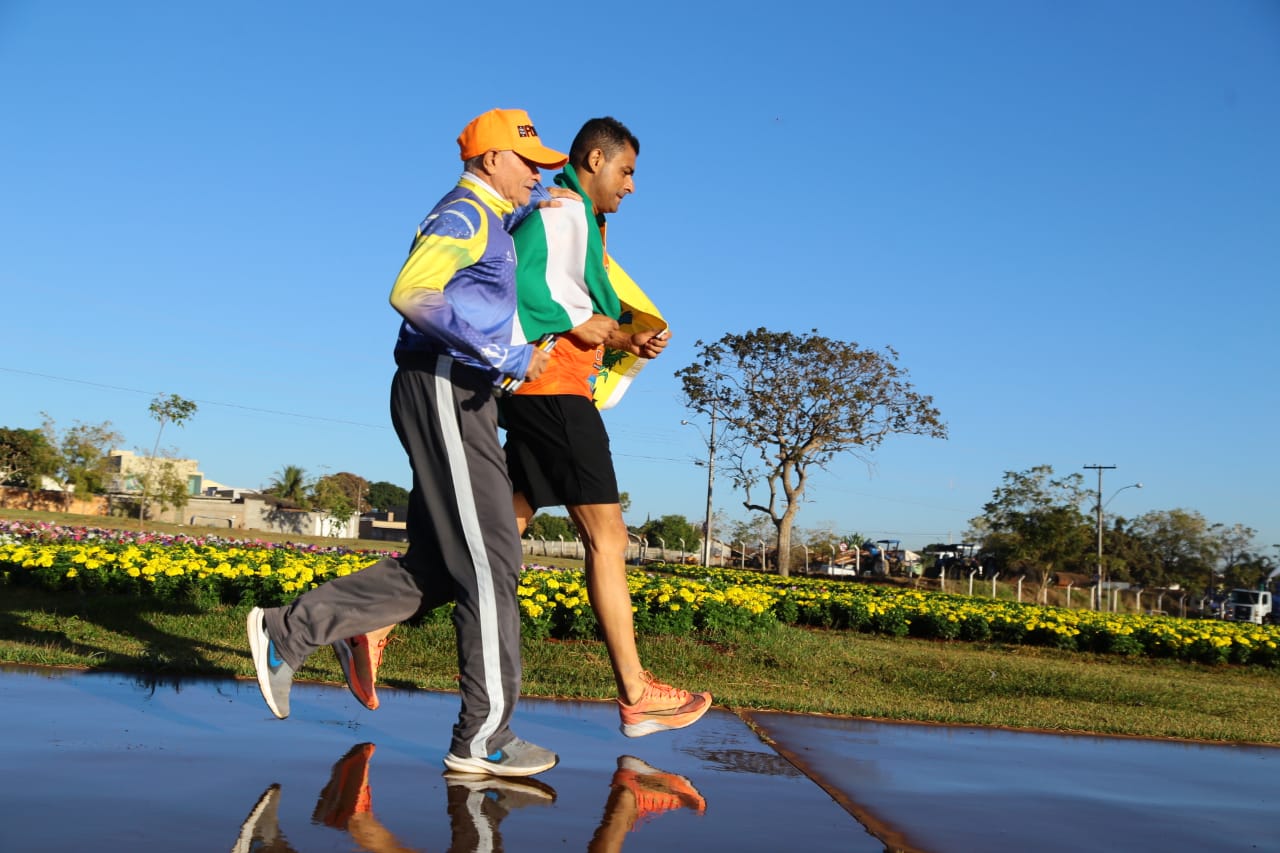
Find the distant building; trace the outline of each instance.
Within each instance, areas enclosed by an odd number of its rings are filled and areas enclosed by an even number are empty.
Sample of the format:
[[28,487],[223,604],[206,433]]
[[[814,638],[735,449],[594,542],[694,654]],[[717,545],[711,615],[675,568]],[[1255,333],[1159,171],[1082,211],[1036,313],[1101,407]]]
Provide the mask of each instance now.
[[[149,465],[172,464],[180,477],[185,478],[190,496],[185,507],[162,510],[154,506],[149,508],[148,515],[159,521],[232,530],[260,530],[289,534],[353,539],[358,535],[359,519],[353,516],[344,523],[339,523],[325,511],[302,509],[288,501],[251,490],[225,487],[222,483],[206,479],[197,460],[183,459],[151,458],[128,451],[111,450],[106,461],[108,490],[116,498],[133,499],[142,492],[141,483]],[[131,511],[136,513],[136,502]]]
[[397,520],[397,516],[407,516],[407,508],[397,508],[392,510],[383,511],[377,510],[366,513],[359,518],[359,538],[372,540],[408,542],[407,521]]
[[203,475],[199,470],[199,464],[196,460],[159,458],[140,456],[130,451],[112,450],[107,454],[105,465],[107,476],[107,491],[119,494],[140,494],[142,490],[141,481],[147,475],[149,467],[166,464],[173,465],[178,475],[186,480],[189,494],[193,496],[200,495],[203,491]]
[[202,495],[191,498],[181,511],[174,510],[159,516],[163,520],[196,526],[207,526],[233,530],[260,530],[297,535],[354,539],[358,534],[360,520],[354,515],[341,524],[325,511],[304,509],[277,497],[254,492],[231,489],[219,491],[216,495]]

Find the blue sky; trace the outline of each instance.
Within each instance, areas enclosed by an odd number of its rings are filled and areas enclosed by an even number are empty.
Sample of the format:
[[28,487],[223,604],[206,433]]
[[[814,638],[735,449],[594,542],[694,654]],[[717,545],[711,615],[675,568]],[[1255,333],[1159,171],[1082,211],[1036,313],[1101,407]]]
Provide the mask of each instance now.
[[[560,4],[558,19],[534,17],[522,3],[440,9],[439,4],[7,2],[0,5],[0,426],[112,421],[131,449],[149,449],[156,433],[146,405],[160,391],[199,401],[197,418],[163,440],[220,483],[258,488],[286,464],[409,485],[408,465],[388,423],[387,399],[397,318],[386,300],[418,220],[457,178],[456,134],[473,115],[495,106],[527,108],[547,143],[564,148],[585,118],[608,114],[623,119],[642,140],[636,190],[610,222],[610,249],[667,313],[675,337],[608,418],[631,524],[672,511],[700,521],[705,500],[705,444],[689,426],[674,371],[693,360],[696,342],[762,326],[896,348],[918,391],[932,395],[950,429],[950,439],[890,438],[866,464],[849,458],[816,475],[797,523],[923,543],[958,539],[1007,472],[1049,463],[1060,475],[1107,463],[1103,494],[1140,480],[1108,507],[1125,516],[1181,507],[1257,529],[1260,547],[1280,542],[1277,316],[1280,264],[1280,4],[1273,2],[835,2],[735,8],[718,4]],[[740,518],[742,494],[718,481],[715,507]]]

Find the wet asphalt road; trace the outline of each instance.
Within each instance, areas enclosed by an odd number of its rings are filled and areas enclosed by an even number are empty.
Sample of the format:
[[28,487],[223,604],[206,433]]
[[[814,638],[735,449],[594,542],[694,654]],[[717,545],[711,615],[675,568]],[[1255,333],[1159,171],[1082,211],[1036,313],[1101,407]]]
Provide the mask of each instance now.
[[612,704],[523,699],[514,722],[518,735],[558,751],[561,764],[529,783],[446,776],[440,763],[457,709],[456,694],[382,689],[382,708],[368,712],[340,687],[297,683],[288,721],[273,719],[252,682],[223,679],[147,680],[128,675],[0,666],[0,851],[404,851],[486,850],[767,851],[1213,851],[1280,850],[1280,749],[913,725],[717,709],[689,730],[634,739],[621,736]]

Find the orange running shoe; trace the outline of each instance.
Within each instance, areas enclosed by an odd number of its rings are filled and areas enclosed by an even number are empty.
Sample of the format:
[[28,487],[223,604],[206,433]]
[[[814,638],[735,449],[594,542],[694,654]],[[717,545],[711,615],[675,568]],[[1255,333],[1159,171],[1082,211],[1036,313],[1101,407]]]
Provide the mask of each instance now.
[[689,808],[699,815],[705,814],[706,802],[688,779],[680,775],[664,772],[633,756],[620,756],[617,761],[618,766],[610,786],[628,789],[634,797],[637,811],[633,822],[640,822],[671,810]]
[[378,669],[382,662],[383,654],[388,638],[385,637],[375,645],[370,643],[367,635],[359,635],[332,644],[350,690],[354,697],[362,704],[370,710],[378,709],[380,703],[375,691],[375,683]]
[[639,737],[665,730],[675,730],[691,725],[703,716],[713,703],[710,693],[691,693],[657,681],[648,671],[640,673],[646,684],[642,697],[635,704],[625,704],[620,697],[618,701],[621,719],[621,732],[628,737]]
[[339,829],[346,829],[351,818],[357,813],[371,813],[371,792],[368,782],[368,764],[376,748],[374,743],[361,743],[351,748],[333,767],[329,781],[319,795],[312,819],[314,823],[321,823]]

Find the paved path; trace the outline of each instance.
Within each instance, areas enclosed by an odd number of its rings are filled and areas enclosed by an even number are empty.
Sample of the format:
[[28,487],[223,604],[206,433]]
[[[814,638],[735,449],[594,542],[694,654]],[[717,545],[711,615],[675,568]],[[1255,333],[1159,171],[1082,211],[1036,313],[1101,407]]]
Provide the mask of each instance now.
[[[455,694],[383,689],[381,710],[369,713],[339,687],[295,684],[289,721],[271,718],[252,682],[205,679],[154,681],[124,675],[7,667],[0,671],[0,851],[229,851],[471,850],[782,851],[1193,851],[1280,850],[1280,750],[903,725],[766,713],[747,716],[775,745],[763,741],[743,719],[719,708],[690,730],[632,740],[621,736],[611,704],[523,700],[515,721],[519,734],[560,752],[561,764],[528,784],[445,777],[440,761],[457,708]],[[634,821],[636,790],[654,811]]]

